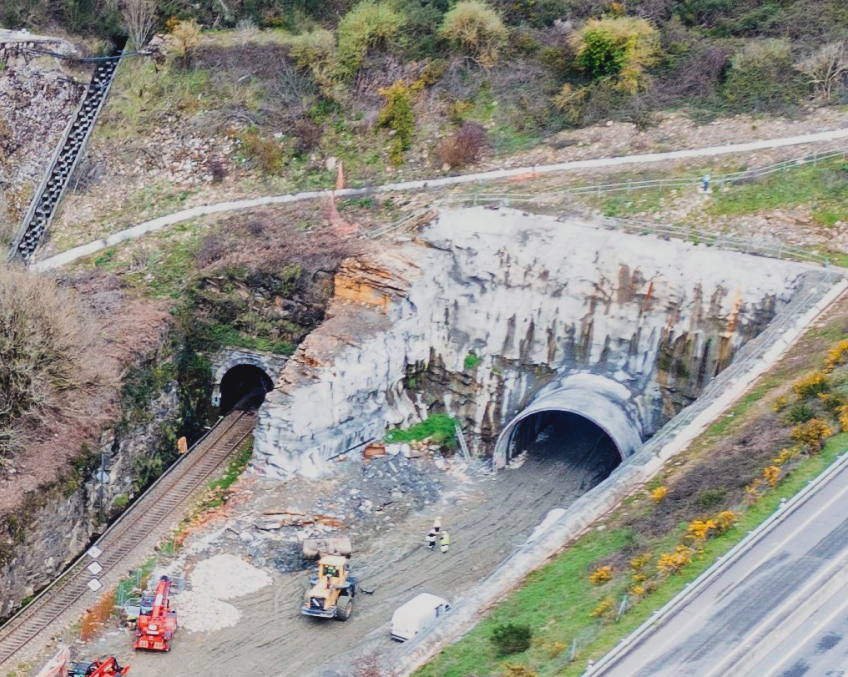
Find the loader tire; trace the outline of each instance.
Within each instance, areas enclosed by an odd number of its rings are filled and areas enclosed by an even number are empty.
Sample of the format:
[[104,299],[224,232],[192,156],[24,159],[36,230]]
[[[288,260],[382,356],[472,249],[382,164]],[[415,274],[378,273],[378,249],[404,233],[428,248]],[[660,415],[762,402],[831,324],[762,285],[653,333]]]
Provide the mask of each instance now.
[[353,600],[348,596],[340,596],[338,600],[335,616],[339,621],[346,621],[351,615],[353,611]]

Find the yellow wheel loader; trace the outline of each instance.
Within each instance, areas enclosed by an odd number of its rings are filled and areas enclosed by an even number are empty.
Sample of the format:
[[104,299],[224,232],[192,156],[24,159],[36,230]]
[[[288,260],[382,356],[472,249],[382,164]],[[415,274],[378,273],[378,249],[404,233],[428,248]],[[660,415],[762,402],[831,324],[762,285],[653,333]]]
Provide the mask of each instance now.
[[356,592],[356,585],[354,577],[350,573],[348,560],[345,556],[325,555],[319,560],[316,572],[311,575],[310,579],[311,589],[305,594],[305,598],[301,608],[301,613],[305,615],[323,618],[335,618],[345,622],[353,612],[353,602]]

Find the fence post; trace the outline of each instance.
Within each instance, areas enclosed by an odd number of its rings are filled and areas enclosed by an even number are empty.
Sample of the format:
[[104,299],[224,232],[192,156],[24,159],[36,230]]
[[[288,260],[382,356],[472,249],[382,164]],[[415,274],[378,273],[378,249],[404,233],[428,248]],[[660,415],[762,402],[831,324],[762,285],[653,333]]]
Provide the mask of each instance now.
[[628,181],[627,189],[627,193],[630,194],[631,190],[632,179]]
[[569,662],[574,662],[576,658],[577,650],[577,641],[575,637],[572,642],[571,650],[570,655]]

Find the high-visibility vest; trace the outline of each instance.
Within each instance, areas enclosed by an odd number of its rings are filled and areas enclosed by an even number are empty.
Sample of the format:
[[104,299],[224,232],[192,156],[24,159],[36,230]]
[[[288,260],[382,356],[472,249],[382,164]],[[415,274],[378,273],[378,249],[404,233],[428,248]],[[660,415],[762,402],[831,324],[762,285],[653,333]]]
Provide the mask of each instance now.
[[440,541],[441,545],[449,545],[450,543],[450,537],[448,532],[443,532],[441,536],[441,540]]

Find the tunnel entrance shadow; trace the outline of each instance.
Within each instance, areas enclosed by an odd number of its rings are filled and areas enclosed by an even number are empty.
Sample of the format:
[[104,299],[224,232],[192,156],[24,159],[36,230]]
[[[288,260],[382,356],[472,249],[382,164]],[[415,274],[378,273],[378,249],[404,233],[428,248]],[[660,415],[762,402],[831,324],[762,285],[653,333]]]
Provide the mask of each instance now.
[[557,461],[592,474],[595,484],[607,477],[622,461],[622,454],[610,436],[595,423],[584,417],[572,412],[551,410],[535,413],[521,420],[513,432],[510,446],[513,456],[527,451],[530,457],[540,461]]
[[274,388],[272,380],[264,370],[253,365],[241,364],[229,369],[221,380],[220,387],[221,398],[219,408],[220,415],[224,415],[235,409],[257,409],[264,401],[266,394]]

